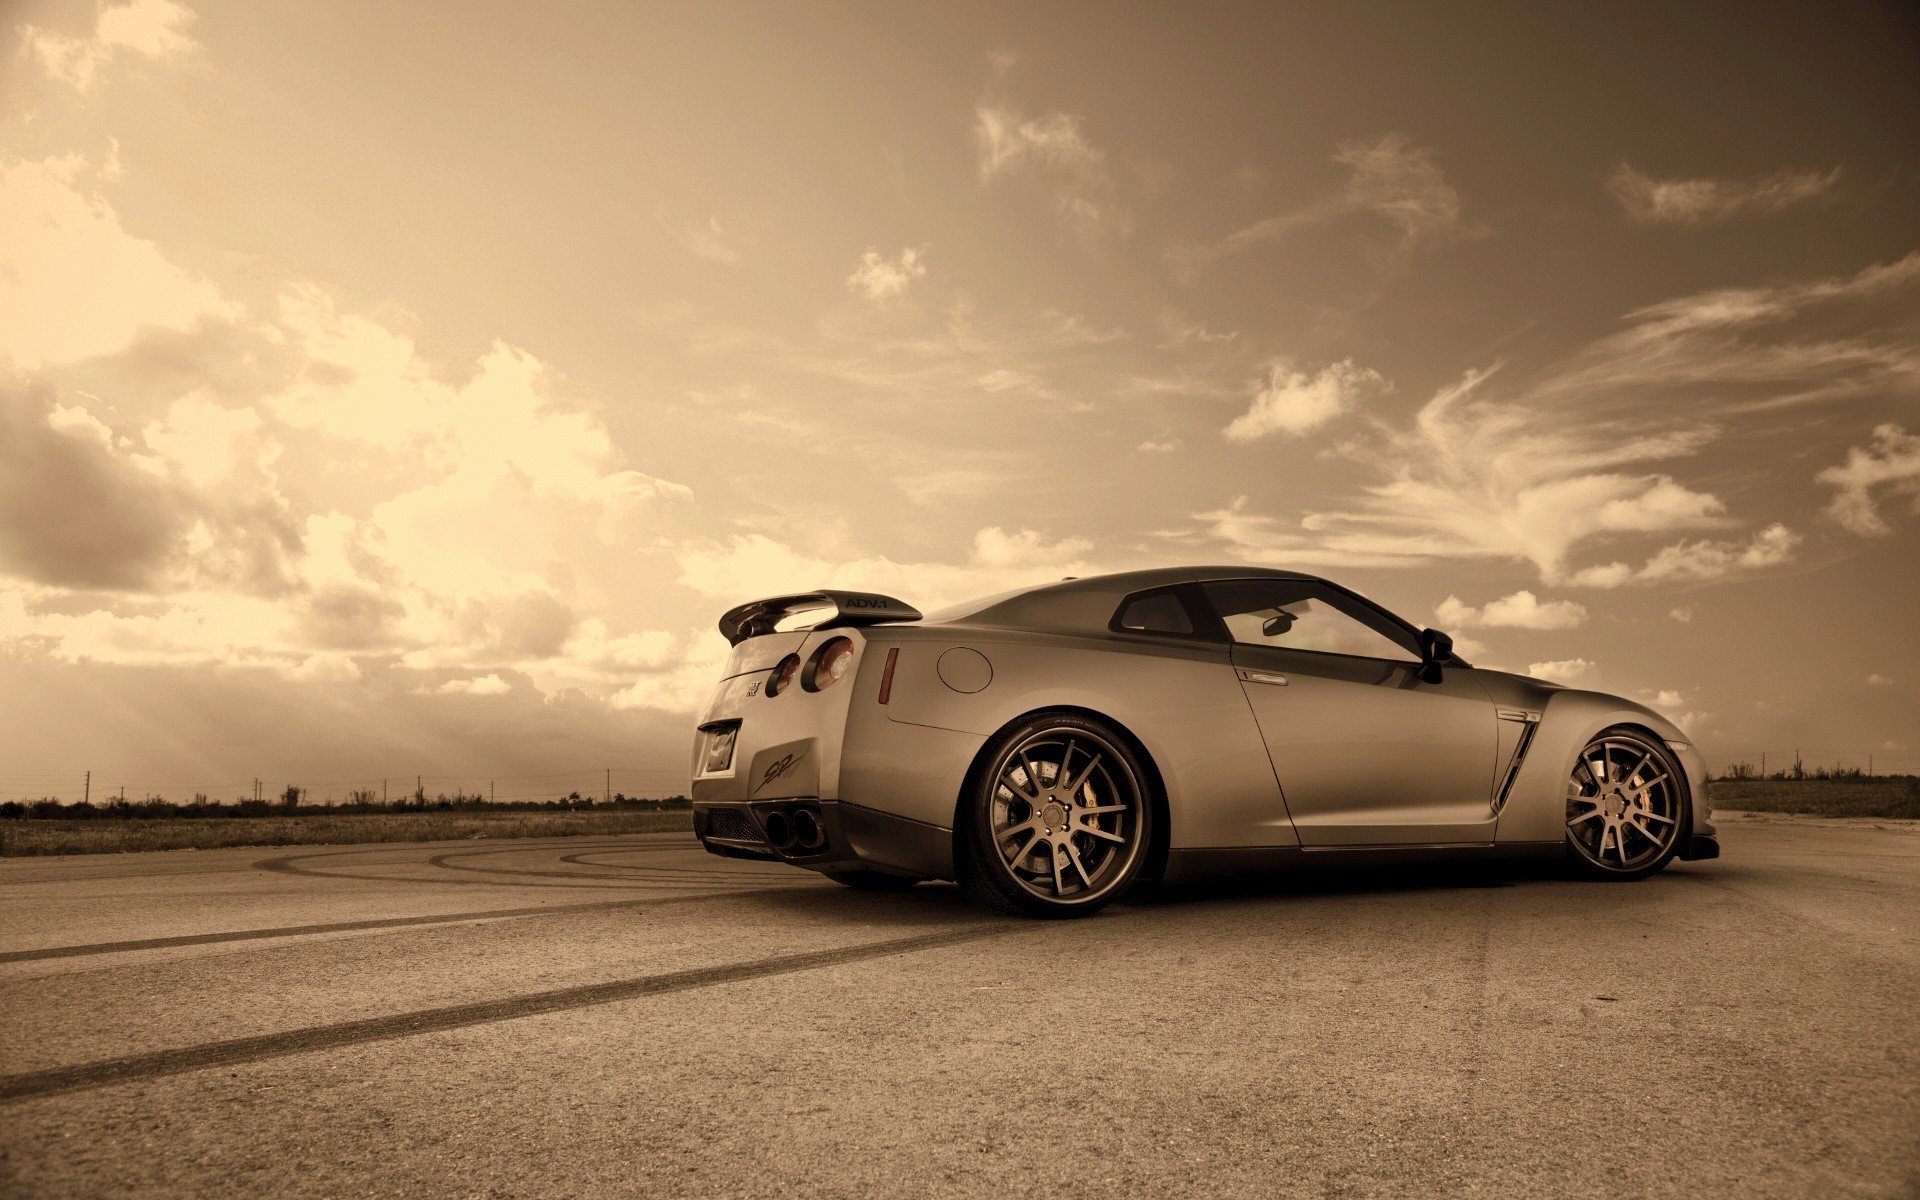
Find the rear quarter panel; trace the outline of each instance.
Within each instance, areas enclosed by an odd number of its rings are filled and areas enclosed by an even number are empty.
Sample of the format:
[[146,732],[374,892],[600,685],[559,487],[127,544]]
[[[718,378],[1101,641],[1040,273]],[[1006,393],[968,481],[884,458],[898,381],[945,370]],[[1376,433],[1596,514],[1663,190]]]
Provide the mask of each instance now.
[[[1025,714],[1052,707],[1085,710],[1121,725],[1142,743],[1164,785],[1170,818],[1169,843],[1174,848],[1297,845],[1263,740],[1224,646],[952,626],[873,628],[860,682],[863,695],[850,715],[842,797],[950,828],[966,768],[989,737]],[[956,647],[977,651],[991,664],[991,678],[978,692],[959,692],[941,680],[941,654]],[[889,704],[883,708],[869,699],[889,648],[899,649]]]

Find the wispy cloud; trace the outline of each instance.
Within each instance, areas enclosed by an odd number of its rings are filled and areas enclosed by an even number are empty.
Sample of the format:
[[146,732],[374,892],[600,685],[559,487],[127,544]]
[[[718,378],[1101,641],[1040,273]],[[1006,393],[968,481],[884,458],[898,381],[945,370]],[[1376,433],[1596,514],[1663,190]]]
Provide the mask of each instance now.
[[1189,275],[1211,262],[1338,220],[1364,216],[1382,223],[1395,233],[1394,248],[1402,251],[1460,226],[1460,197],[1426,148],[1413,145],[1404,135],[1389,132],[1377,138],[1342,143],[1333,159],[1349,170],[1348,178],[1337,191],[1303,206],[1253,222],[1209,245],[1177,248],[1170,254],[1177,269]]
[[1247,443],[1278,433],[1300,436],[1326,425],[1370,398],[1391,390],[1391,385],[1375,370],[1357,366],[1350,358],[1329,365],[1310,376],[1279,362],[1269,364],[1267,379],[1254,396],[1250,408],[1225,427],[1222,434],[1230,441]]
[[1891,532],[1881,512],[1874,489],[1885,488],[1885,496],[1907,498],[1910,510],[1920,514],[1920,435],[1909,434],[1899,425],[1888,423],[1874,428],[1871,447],[1850,447],[1845,463],[1825,469],[1816,476],[1817,482],[1834,488],[1836,493],[1824,513],[1854,535],[1881,536]]
[[656,208],[654,215],[657,222],[683,249],[699,258],[732,266],[742,260],[745,250],[753,244],[753,239],[742,232],[722,223],[719,217],[710,215],[703,221],[684,221],[674,218],[666,206]]
[[[1598,587],[1696,581],[1773,568],[1792,559],[1801,535],[1775,521],[1745,539],[1682,539],[1654,548],[1638,565],[1618,560],[1581,568],[1574,557],[1588,545],[1731,525],[1724,501],[1660,468],[1693,455],[1717,437],[1722,424],[1768,408],[1867,394],[1905,394],[1920,380],[1920,353],[1910,341],[1845,330],[1847,324],[1883,327],[1899,319],[1887,306],[1920,277],[1920,254],[1847,277],[1698,293],[1629,313],[1626,328],[1503,388],[1494,369],[1474,371],[1432,397],[1405,426],[1375,417],[1370,435],[1342,447],[1345,454],[1379,473],[1353,506],[1309,512],[1290,523],[1261,515],[1243,502],[1194,516],[1199,532],[1254,560],[1410,565],[1444,559],[1511,559],[1533,563],[1543,582]],[[1856,460],[1859,478],[1904,471],[1905,457],[1890,440],[1874,460]],[[1860,521],[1858,502],[1835,467],[1844,510]]]
[[1833,187],[1841,175],[1839,167],[1825,172],[1792,169],[1753,179],[1656,179],[1623,162],[1609,179],[1608,189],[1631,220],[1647,224],[1707,225],[1739,215],[1771,213],[1820,196]]
[[915,281],[925,276],[926,270],[920,249],[907,247],[891,258],[885,257],[876,250],[868,249],[846,281],[848,288],[856,294],[876,303],[890,303],[902,299]]
[[1026,172],[1045,182],[1059,221],[1086,240],[1125,235],[1131,229],[1131,217],[1119,199],[1104,153],[1087,139],[1079,117],[1057,111],[1032,117],[1005,98],[990,94],[976,102],[974,132],[981,185]]
[[125,56],[161,62],[186,56],[199,47],[186,31],[196,18],[191,8],[171,0],[134,0],[125,4],[100,6],[93,29],[89,34],[72,35],[30,26],[23,27],[22,53],[36,61],[50,75],[85,93],[100,80],[103,70]]

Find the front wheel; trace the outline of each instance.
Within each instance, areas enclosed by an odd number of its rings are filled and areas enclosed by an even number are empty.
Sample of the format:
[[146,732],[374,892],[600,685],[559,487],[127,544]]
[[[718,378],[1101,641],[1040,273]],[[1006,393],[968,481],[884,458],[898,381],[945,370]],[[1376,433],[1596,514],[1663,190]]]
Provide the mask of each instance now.
[[1140,764],[1124,740],[1104,723],[1070,713],[1040,713],[1000,733],[988,749],[986,765],[964,802],[957,871],[961,884],[974,899],[999,911],[1055,918],[1089,915],[1112,901],[1139,875],[1151,843],[1153,812]]
[[1567,789],[1566,836],[1569,858],[1580,872],[1591,878],[1630,880],[1643,878],[1663,868],[1676,854],[1689,822],[1683,772],[1670,750],[1658,740],[1631,728],[1617,728],[1604,731],[1586,746],[1572,768]]

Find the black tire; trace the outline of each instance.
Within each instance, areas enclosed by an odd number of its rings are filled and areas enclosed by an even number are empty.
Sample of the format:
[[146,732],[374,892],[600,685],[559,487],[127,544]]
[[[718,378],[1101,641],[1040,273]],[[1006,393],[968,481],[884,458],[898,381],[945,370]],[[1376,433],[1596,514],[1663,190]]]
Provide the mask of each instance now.
[[1083,917],[1098,911],[1126,891],[1146,864],[1154,834],[1154,807],[1146,773],[1126,739],[1106,723],[1071,713],[1048,711],[1025,718],[997,734],[983,751],[981,768],[961,800],[956,838],[956,876],[969,897],[993,911],[1045,918]]
[[1566,855],[1570,870],[1581,878],[1619,882],[1639,881],[1663,869],[1676,856],[1691,834],[1691,799],[1684,770],[1671,750],[1658,738],[1636,727],[1618,726],[1601,731],[1583,749],[1570,771],[1566,819]]
[[862,868],[820,872],[826,877],[853,890],[879,892],[901,892],[911,888],[922,881],[916,877],[894,875]]

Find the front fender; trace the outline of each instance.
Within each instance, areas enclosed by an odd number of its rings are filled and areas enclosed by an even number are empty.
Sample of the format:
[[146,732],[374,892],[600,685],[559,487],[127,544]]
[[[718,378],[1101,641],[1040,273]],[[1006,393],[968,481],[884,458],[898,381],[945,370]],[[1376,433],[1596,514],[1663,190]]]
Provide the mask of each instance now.
[[1616,696],[1571,689],[1556,689],[1545,697],[1538,729],[1497,823],[1495,837],[1498,842],[1556,842],[1564,840],[1568,781],[1579,753],[1602,730],[1621,725],[1640,727],[1665,742],[1680,763],[1684,777],[1693,837],[1712,835],[1707,806],[1704,760],[1683,731],[1666,718],[1644,706]]

